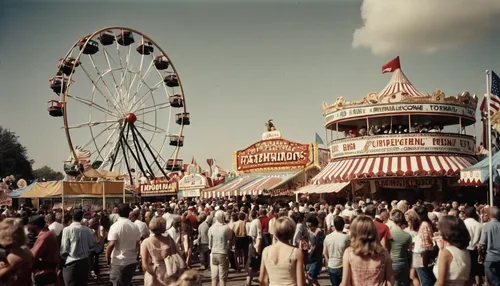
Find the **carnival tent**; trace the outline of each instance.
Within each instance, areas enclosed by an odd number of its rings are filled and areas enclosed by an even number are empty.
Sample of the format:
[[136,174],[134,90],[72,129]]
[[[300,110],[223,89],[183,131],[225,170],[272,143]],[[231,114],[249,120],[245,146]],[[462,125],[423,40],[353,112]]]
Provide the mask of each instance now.
[[94,182],[96,181],[84,182],[50,181],[52,182],[38,182],[29,190],[23,193],[18,197],[23,198],[38,198],[57,197],[61,196],[68,197],[101,197],[104,195],[119,195],[124,193],[124,182],[120,181],[117,182],[109,181]]
[[23,188],[19,189],[17,189],[13,191],[9,194],[7,195],[11,198],[18,198],[24,193],[30,190],[35,186],[36,182],[33,182],[33,183]]
[[[488,184],[489,178],[489,158],[487,157],[476,164],[460,171],[460,184],[466,186],[480,186]],[[497,166],[500,165],[500,152],[498,152],[492,156],[492,164],[493,184],[500,184],[500,178],[497,171]]]

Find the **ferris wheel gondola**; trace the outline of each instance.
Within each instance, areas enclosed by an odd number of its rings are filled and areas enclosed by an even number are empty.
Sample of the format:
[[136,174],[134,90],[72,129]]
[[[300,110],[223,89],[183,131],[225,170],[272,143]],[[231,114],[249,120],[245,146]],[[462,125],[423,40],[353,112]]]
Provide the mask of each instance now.
[[178,158],[180,147],[184,146],[184,126],[190,124],[190,115],[187,111],[184,90],[178,73],[165,51],[146,35],[133,29],[122,27],[108,27],[97,31],[78,40],[60,61],[56,75],[50,79],[50,88],[59,96],[58,100],[50,100],[48,110],[51,116],[63,118],[63,125],[73,160],[64,168],[69,175],[83,174],[89,168],[117,172],[128,176],[131,184],[134,184],[134,170],[139,170],[145,177],[147,173],[153,177],[168,177],[168,172],[181,170],[182,160]]

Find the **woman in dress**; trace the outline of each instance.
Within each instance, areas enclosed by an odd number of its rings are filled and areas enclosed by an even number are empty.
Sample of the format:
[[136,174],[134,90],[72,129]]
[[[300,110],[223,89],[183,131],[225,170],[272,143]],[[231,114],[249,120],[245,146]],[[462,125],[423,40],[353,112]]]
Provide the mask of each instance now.
[[371,218],[362,214],[356,218],[350,226],[351,242],[351,246],[345,250],[343,257],[343,270],[341,286],[355,286],[362,285],[366,286],[377,285],[381,285],[394,286],[394,276],[391,257],[387,250],[381,244],[378,240],[377,230]]
[[275,285],[286,286],[301,286],[305,285],[305,275],[303,267],[304,263],[303,252],[291,245],[295,232],[296,224],[290,217],[279,217],[275,223],[275,237],[278,241],[274,244],[263,249],[259,280],[260,280],[260,285],[267,285],[271,286]]
[[175,242],[170,235],[163,235],[166,230],[166,221],[161,217],[153,217],[150,222],[149,227],[150,230],[153,235],[145,239],[141,244],[142,268],[144,272],[144,286],[166,286],[176,282],[178,277],[181,273],[170,276],[167,275],[165,260],[166,256],[174,255],[179,253],[177,246]]
[[437,279],[435,286],[454,285],[464,285],[468,282],[471,266],[470,255],[466,248],[469,245],[470,237],[464,222],[456,216],[443,216],[439,222],[439,229],[443,243],[443,248],[440,250],[437,264],[433,267],[433,272]]

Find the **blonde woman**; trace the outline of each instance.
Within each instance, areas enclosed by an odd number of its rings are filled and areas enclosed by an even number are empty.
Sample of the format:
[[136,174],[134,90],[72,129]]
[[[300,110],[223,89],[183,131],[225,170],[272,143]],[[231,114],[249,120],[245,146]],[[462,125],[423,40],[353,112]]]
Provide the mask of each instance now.
[[371,218],[363,215],[357,217],[350,226],[351,244],[346,250],[343,256],[343,270],[341,286],[355,286],[362,285],[366,286],[375,285],[381,285],[394,286],[394,275],[392,267],[392,261],[390,255],[377,239],[377,230]]
[[177,275],[168,277],[166,266],[164,261],[167,256],[179,253],[177,245],[170,235],[163,235],[166,230],[166,221],[161,217],[156,217],[156,216],[151,219],[149,226],[152,235],[144,240],[141,245],[142,268],[144,272],[144,286],[166,286],[176,282],[178,277]]
[[5,285],[19,285],[28,286],[32,285],[31,276],[33,261],[33,257],[30,251],[26,246],[27,238],[23,226],[20,221],[12,218],[8,218],[0,222],[0,245],[5,249],[6,255],[6,262],[0,262],[0,284]]
[[262,260],[260,271],[260,285],[302,286],[305,285],[305,273],[303,267],[304,263],[303,252],[291,245],[295,232],[296,224],[290,217],[281,217],[276,220],[274,226],[275,230],[274,234],[277,242],[274,244],[263,249]]

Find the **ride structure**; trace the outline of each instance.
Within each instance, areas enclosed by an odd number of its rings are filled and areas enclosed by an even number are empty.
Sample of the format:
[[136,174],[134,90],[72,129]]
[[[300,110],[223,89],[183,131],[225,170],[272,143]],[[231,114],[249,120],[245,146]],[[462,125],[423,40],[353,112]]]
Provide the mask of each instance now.
[[360,197],[372,197],[405,199],[443,195],[441,190],[457,190],[460,170],[468,167],[477,162],[475,158],[476,153],[474,125],[476,121],[475,113],[477,105],[477,97],[465,92],[456,96],[446,96],[440,89],[430,94],[419,91],[409,80],[400,68],[398,57],[391,80],[380,92],[371,92],[359,101],[347,101],[340,96],[333,105],[323,104],[323,113],[331,162],[316,176],[311,180],[311,185],[301,188],[297,193],[306,194],[339,192],[347,188],[349,195]]
[[[182,160],[178,158],[180,149],[184,144],[184,127],[190,124],[190,114],[187,110],[183,86],[178,72],[164,50],[160,47],[148,36],[134,29],[116,26],[101,29],[79,39],[59,62],[56,75],[50,79],[50,87],[56,94],[58,98],[48,102],[48,111],[50,116],[61,117],[71,155],[71,159],[65,163],[64,170],[68,176],[86,178],[89,170],[96,169],[100,175],[107,172],[119,173],[131,188],[138,185],[139,178],[144,177],[148,180],[162,178],[168,182],[171,177],[170,173],[182,171]],[[84,143],[78,146],[75,142]]]

